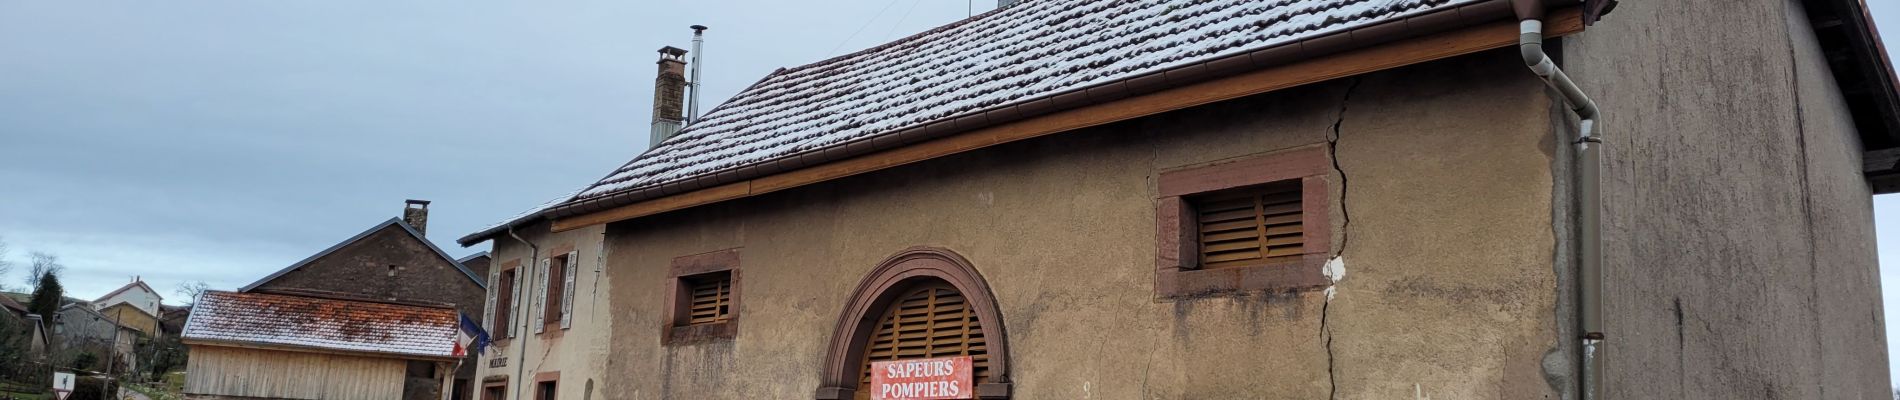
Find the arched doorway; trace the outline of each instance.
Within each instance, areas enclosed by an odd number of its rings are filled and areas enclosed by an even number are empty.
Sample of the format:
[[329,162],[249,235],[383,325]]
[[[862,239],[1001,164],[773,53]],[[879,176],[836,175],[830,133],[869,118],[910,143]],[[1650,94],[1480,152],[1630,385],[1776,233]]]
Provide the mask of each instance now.
[[860,390],[869,380],[866,366],[875,361],[954,356],[971,356],[974,362],[976,399],[1009,399],[1008,351],[1007,340],[994,298],[986,283],[968,261],[953,252],[941,248],[919,247],[905,250],[885,260],[859,283],[838,320],[826,357],[824,374],[815,398],[822,400],[864,399]]

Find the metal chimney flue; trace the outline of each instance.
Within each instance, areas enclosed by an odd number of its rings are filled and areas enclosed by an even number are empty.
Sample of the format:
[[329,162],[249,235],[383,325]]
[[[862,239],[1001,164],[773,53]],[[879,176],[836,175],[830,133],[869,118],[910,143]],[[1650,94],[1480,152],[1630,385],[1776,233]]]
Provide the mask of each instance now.
[[693,47],[690,53],[692,58],[690,62],[691,76],[688,85],[690,90],[688,100],[687,125],[697,121],[700,115],[699,100],[702,89],[703,77],[701,73],[703,33],[708,27],[701,25],[693,25],[689,27],[694,30]]

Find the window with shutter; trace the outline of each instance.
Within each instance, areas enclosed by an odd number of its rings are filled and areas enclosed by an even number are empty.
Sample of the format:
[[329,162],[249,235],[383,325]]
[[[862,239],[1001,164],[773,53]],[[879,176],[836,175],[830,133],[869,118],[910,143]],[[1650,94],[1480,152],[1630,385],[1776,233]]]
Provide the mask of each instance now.
[[571,327],[575,289],[576,272],[578,265],[577,251],[569,251],[566,256],[566,262],[563,268],[564,273],[563,286],[563,296],[561,300],[561,314],[560,322],[561,328],[566,329]]
[[492,337],[496,340],[509,338],[514,330],[514,319],[516,307],[515,302],[515,291],[517,280],[517,267],[507,266],[500,272],[496,291],[497,297],[495,309],[496,314],[492,327]]
[[687,325],[700,325],[718,323],[726,321],[730,318],[731,294],[731,280],[729,274],[721,273],[717,273],[706,276],[685,279],[689,283],[690,299],[689,314]]
[[675,258],[670,269],[669,291],[672,296],[668,301],[667,320],[671,322],[662,335],[662,343],[667,345],[689,343],[715,339],[728,339],[736,337],[740,310],[742,280],[739,268],[739,249],[724,250]]
[[565,315],[565,301],[567,288],[566,271],[571,264],[571,253],[556,256],[550,259],[545,267],[544,285],[545,289],[540,301],[542,301],[541,310],[543,316],[541,320],[543,325],[553,325],[559,323]]
[[946,283],[938,281],[908,290],[895,299],[886,309],[864,347],[864,358],[861,363],[861,379],[857,396],[860,400],[869,397],[872,362],[912,359],[960,356],[970,356],[974,362],[972,374],[976,384],[988,382],[990,359],[978,318],[966,303],[964,296]]
[[1313,145],[1212,164],[1164,171],[1158,175],[1155,216],[1157,225],[1157,246],[1155,290],[1157,298],[1179,298],[1264,291],[1314,290],[1331,284],[1322,267],[1331,253],[1330,193],[1328,186],[1331,163],[1325,145]]
[[545,294],[549,286],[549,271],[550,259],[543,258],[540,262],[538,268],[535,268],[537,286],[535,288],[535,292],[530,294],[529,299],[534,302],[530,306],[530,310],[535,312],[534,322],[532,326],[535,333],[542,333],[545,329],[546,314],[545,309],[545,296],[534,296],[535,293]]
[[1304,253],[1301,194],[1298,181],[1196,196],[1190,200],[1195,213],[1202,264],[1203,268],[1227,268],[1298,262]]

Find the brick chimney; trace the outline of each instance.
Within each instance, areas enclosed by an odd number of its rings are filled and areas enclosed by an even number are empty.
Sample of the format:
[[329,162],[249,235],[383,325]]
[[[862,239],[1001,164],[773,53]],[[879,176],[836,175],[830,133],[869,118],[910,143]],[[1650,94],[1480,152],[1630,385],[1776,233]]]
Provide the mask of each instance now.
[[652,119],[651,141],[648,148],[655,147],[681,129],[684,118],[683,106],[687,82],[684,74],[686,63],[684,57],[687,51],[683,49],[667,46],[659,50],[658,72],[655,84]]
[[428,207],[430,201],[425,200],[407,199],[403,215],[403,221],[420,234],[426,236],[426,227],[428,215]]

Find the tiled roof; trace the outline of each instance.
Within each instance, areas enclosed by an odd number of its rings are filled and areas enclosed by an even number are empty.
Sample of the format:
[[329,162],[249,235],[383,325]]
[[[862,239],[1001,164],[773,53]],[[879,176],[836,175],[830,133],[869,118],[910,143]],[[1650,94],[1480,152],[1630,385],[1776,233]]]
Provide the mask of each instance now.
[[453,309],[283,295],[205,291],[197,301],[181,336],[186,340],[224,342],[253,345],[373,353],[434,358],[452,357],[457,327],[457,312]]
[[1480,2],[1467,0],[1032,0],[859,52],[795,68],[778,70],[709,112],[663,144],[635,158],[575,196],[570,203],[603,198],[736,171],[780,159],[806,157],[936,122],[976,116],[982,111],[1040,99],[1101,84],[1290,43],[1427,12]]

